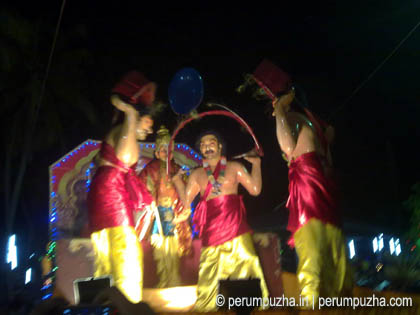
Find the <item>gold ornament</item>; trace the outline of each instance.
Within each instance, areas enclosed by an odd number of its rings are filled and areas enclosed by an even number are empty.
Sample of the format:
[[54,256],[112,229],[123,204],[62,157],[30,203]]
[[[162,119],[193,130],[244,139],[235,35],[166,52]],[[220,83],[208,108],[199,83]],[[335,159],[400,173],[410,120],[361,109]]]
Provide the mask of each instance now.
[[162,125],[157,132],[156,141],[155,140],[156,148],[157,152],[161,146],[164,145],[168,146],[171,138],[171,136],[168,129],[163,125]]

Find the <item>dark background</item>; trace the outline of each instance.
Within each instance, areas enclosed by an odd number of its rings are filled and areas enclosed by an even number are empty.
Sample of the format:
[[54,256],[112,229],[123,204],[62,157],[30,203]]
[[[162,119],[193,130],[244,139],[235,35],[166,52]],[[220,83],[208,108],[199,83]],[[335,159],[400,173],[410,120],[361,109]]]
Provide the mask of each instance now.
[[[142,2],[67,1],[63,13],[59,39],[71,33],[56,48],[54,57],[62,50],[84,48],[90,55],[82,70],[83,80],[76,82],[94,115],[97,122],[81,119],[79,110],[69,105],[59,121],[58,140],[40,149],[34,149],[25,178],[25,187],[22,196],[29,210],[26,215],[19,211],[14,231],[25,234],[27,245],[42,251],[48,240],[48,166],[86,139],[101,139],[109,129],[112,110],[108,100],[111,87],[124,72],[137,68],[158,84],[158,97],[168,104],[167,88],[174,74],[183,67],[192,67],[199,71],[204,81],[204,101],[197,110],[204,111],[206,101],[216,101],[225,104],[241,115],[254,130],[265,151],[263,162],[263,190],[259,198],[245,197],[251,223],[258,229],[286,225],[287,210],[280,206],[287,198],[287,169],[275,137],[275,125],[267,104],[253,100],[248,92],[240,96],[234,91],[243,81],[243,74],[252,72],[262,59],[269,58],[289,73],[306,92],[311,110],[334,125],[336,134],[333,156],[341,186],[343,219],[347,226],[364,226],[402,234],[408,225],[408,215],[401,203],[409,197],[411,186],[418,180],[419,142],[419,96],[418,82],[420,46],[420,30],[416,30],[372,77],[368,77],[420,20],[420,4],[416,1],[325,1],[321,4],[303,1],[288,3],[281,1],[274,5],[253,2],[229,7],[228,3],[198,2],[194,4]],[[61,1],[13,1],[7,7],[29,21],[41,21],[47,28],[39,45],[41,69],[45,70],[61,5]],[[198,132],[210,126],[224,133],[228,146],[228,157],[252,149],[252,138],[235,122],[227,118],[211,117],[191,124],[182,131],[177,140],[193,145]],[[178,119],[169,106],[155,122],[156,130],[162,123],[173,129]],[[5,141],[11,126],[9,117],[2,115],[2,125]],[[41,103],[40,120],[49,111]],[[34,141],[43,141],[43,134],[34,133]],[[58,59],[53,58],[51,72],[57,65]],[[368,78],[367,82],[355,93],[356,88]],[[47,91],[55,82],[47,81]]]

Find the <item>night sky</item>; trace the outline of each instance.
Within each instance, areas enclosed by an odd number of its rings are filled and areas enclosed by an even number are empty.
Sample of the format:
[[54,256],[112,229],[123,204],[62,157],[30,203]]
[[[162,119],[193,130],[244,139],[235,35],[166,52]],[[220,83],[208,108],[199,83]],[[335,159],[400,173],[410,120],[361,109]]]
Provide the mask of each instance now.
[[[225,104],[241,115],[254,130],[265,151],[263,162],[263,193],[257,198],[246,197],[250,219],[255,227],[268,227],[286,224],[287,212],[282,206],[273,210],[287,198],[287,167],[281,156],[275,135],[275,126],[267,103],[254,101],[249,93],[239,95],[234,91],[243,81],[243,74],[252,72],[262,59],[269,58],[290,74],[296,83],[306,91],[310,109],[335,126],[336,142],[332,150],[342,191],[344,222],[367,225],[400,232],[406,226],[407,215],[401,204],[409,195],[411,186],[420,179],[417,165],[419,160],[419,102],[418,75],[420,71],[420,28],[415,31],[386,63],[353,95],[354,91],[391,52],[420,20],[420,4],[415,1],[395,1],[341,1],[337,4],[329,1],[309,3],[302,1],[286,4],[280,1],[277,6],[261,6],[255,2],[238,4],[234,7],[226,7],[227,2],[183,6],[178,2],[168,5],[163,2],[130,4],[121,1],[113,5],[97,1],[66,1],[62,24],[62,32],[77,27],[84,38],[78,41],[70,41],[68,45],[87,48],[92,53],[92,60],[87,69],[86,97],[91,101],[103,123],[93,126],[85,125],[76,127],[70,116],[63,127],[66,143],[43,152],[38,152],[27,174],[38,197],[31,214],[39,229],[47,230],[48,202],[48,165],[88,138],[101,139],[109,127],[111,107],[108,101],[110,88],[125,71],[135,69],[142,71],[158,84],[158,97],[168,104],[167,88],[174,74],[183,67],[193,67],[202,75],[205,90],[204,99],[198,110],[207,110],[206,101],[215,101]],[[237,123],[227,118],[209,118],[190,125],[184,129],[177,140],[192,145],[198,132],[210,126],[226,135],[229,156],[252,149],[252,139]],[[29,19],[42,19],[54,29],[60,10],[61,1],[17,2],[9,5]],[[173,129],[177,121],[176,115],[168,108],[156,121],[156,128],[162,123]],[[24,228],[26,224],[20,223],[19,228]]]

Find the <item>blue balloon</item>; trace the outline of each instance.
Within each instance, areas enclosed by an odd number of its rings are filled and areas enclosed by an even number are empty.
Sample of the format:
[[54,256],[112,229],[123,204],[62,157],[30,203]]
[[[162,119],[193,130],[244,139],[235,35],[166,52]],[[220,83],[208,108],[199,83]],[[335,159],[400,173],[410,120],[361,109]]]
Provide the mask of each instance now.
[[186,114],[190,112],[197,107],[201,103],[203,96],[204,91],[202,78],[199,73],[195,69],[191,68],[183,68],[175,74],[170,83],[168,90],[169,101],[172,108],[176,113],[181,114]]

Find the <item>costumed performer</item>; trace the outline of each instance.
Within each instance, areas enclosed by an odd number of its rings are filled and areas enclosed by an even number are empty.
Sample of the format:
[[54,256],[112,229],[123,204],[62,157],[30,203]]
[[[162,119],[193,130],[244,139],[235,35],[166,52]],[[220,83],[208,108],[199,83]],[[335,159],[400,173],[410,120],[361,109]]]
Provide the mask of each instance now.
[[103,141],[100,152],[99,166],[92,180],[88,197],[89,221],[93,246],[95,254],[95,277],[111,275],[117,288],[125,295],[130,302],[137,303],[142,299],[143,259],[142,249],[138,241],[134,228],[133,212],[138,209],[151,204],[152,199],[144,184],[137,178],[135,167],[139,157],[139,146],[136,140],[143,140],[152,132],[153,120],[148,111],[151,107],[155,99],[156,85],[139,72],[132,71],[125,75],[119,83],[113,88],[111,102],[118,110],[124,113],[124,119],[123,123],[113,128]]
[[[255,278],[260,279],[262,297],[268,297],[268,292],[261,265],[253,244],[251,233],[246,217],[246,210],[243,203],[242,196],[238,195],[238,187],[240,183],[251,195],[256,196],[260,194],[262,188],[261,167],[261,159],[256,156],[248,156],[244,158],[252,164],[252,170],[250,175],[242,163],[227,161],[224,152],[226,148],[220,135],[212,130],[202,134],[199,138],[197,146],[204,158],[203,166],[193,171],[189,178],[185,191],[179,195],[184,197],[184,205],[190,205],[198,193],[202,194],[201,198],[195,209],[193,224],[197,229],[202,242],[197,289],[197,301],[195,307],[196,311],[212,311],[217,309],[216,300],[219,280],[232,279],[230,280]],[[187,219],[191,210],[187,208],[184,215]]]
[[150,240],[153,247],[153,255],[157,265],[157,272],[159,279],[157,286],[159,288],[173,287],[182,285],[179,270],[181,256],[189,253],[191,249],[192,239],[191,228],[188,221],[183,221],[176,223],[174,220],[182,210],[183,206],[174,185],[178,184],[185,185],[183,177],[181,173],[178,174],[179,166],[174,163],[172,154],[170,161],[171,165],[170,170],[170,174],[167,174],[167,161],[168,147],[171,137],[168,129],[163,126],[157,132],[156,142],[155,159],[148,163],[139,175],[140,180],[144,183],[156,202],[157,209],[149,209],[149,215],[145,215],[141,225],[136,228],[141,239],[147,236],[146,234],[151,234]]
[[276,120],[276,133],[279,145],[289,166],[289,197],[286,206],[289,210],[288,230],[293,234],[288,243],[291,247],[295,247],[299,259],[297,271],[297,275],[301,296],[306,299],[308,308],[312,308],[313,304],[317,305],[319,296],[330,297],[351,294],[352,278],[347,258],[345,237],[342,232],[338,201],[338,193],[336,183],[333,177],[333,169],[330,148],[334,133],[332,127],[319,119],[306,108],[301,112],[290,109],[295,96],[295,89],[288,74],[266,59],[259,66],[253,74],[260,86],[274,95],[272,103],[274,108],[273,116]]

